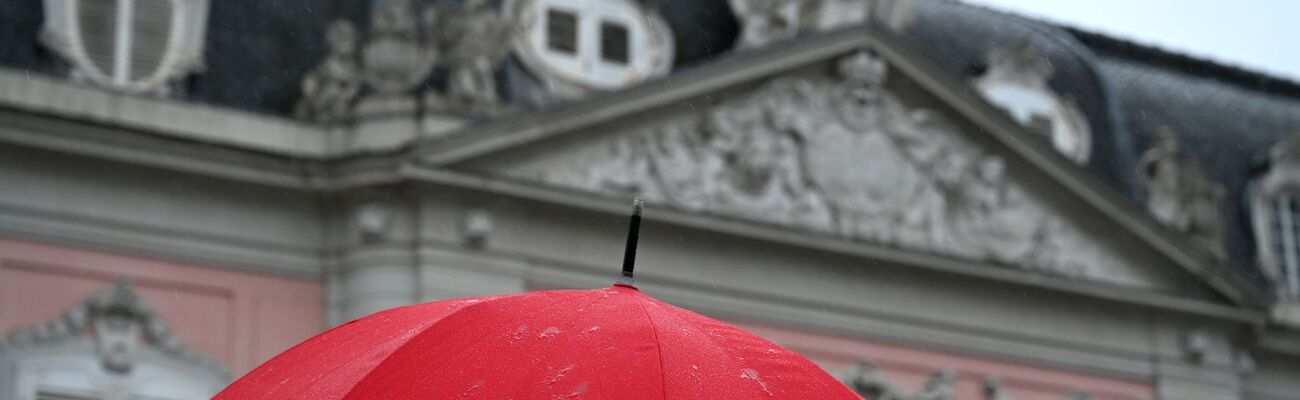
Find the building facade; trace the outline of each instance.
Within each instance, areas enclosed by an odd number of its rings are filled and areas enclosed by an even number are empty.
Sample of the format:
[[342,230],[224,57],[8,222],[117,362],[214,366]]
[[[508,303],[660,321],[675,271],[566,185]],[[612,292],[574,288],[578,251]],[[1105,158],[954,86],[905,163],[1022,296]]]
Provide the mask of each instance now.
[[663,300],[742,326],[808,356],[868,398],[953,400],[1288,399],[1300,388],[1300,161],[1300,84],[1087,32],[948,1],[568,0],[443,1],[43,0],[0,4],[0,240],[0,395],[7,399],[203,398],[290,345],[330,327],[389,307],[457,297],[610,285],[617,276],[628,206],[635,195],[648,200],[638,260],[638,285]]

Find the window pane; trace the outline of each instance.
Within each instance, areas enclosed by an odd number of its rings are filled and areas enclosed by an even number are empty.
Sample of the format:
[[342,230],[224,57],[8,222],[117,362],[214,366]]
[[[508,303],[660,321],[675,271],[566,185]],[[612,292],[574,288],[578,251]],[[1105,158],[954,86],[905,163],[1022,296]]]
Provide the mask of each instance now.
[[115,75],[114,67],[115,61],[115,50],[118,4],[117,0],[101,0],[99,1],[84,1],[77,3],[80,15],[78,21],[84,47],[88,60],[103,73],[109,76]]
[[172,24],[173,3],[169,0],[136,0],[134,10],[133,41],[131,45],[130,62],[130,78],[134,80],[144,78],[154,73],[163,60],[171,34]]
[[627,64],[629,59],[629,36],[628,29],[622,25],[606,22],[602,22],[601,27],[601,57],[603,60],[619,64]]
[[572,54],[576,54],[577,32],[577,19],[575,15],[571,13],[551,9],[547,11],[546,21],[547,43],[548,48],[563,53]]

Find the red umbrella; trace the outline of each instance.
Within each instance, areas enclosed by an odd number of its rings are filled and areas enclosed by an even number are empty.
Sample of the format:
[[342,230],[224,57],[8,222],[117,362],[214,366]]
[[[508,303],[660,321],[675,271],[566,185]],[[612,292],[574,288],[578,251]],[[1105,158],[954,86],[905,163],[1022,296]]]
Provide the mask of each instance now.
[[269,360],[215,396],[217,400],[252,399],[584,399],[656,400],[669,399],[861,399],[856,394],[802,356],[740,329],[654,299],[631,286],[631,269],[640,204],[634,217],[622,281],[612,287],[594,290],[545,291],[519,295],[461,299],[399,307],[349,322],[310,339]]

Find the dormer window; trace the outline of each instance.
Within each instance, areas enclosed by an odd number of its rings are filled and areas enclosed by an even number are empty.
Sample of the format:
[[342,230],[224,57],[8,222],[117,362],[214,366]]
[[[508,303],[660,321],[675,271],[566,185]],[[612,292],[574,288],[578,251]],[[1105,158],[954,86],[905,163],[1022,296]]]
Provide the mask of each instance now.
[[1270,281],[1281,303],[1300,304],[1300,135],[1281,142],[1271,150],[1268,172],[1251,182],[1250,197],[1252,220],[1255,234],[1257,254],[1261,270]]
[[516,37],[515,47],[519,60],[550,88],[562,94],[579,93],[591,89],[609,89],[621,87],[667,72],[671,65],[673,40],[665,22],[655,13],[634,0],[511,0],[507,6],[520,16],[522,34]]
[[208,0],[44,0],[46,22],[41,41],[75,67],[74,78],[87,80],[115,90],[132,93],[160,91],[170,81],[192,72],[200,65],[208,10]]
[[1279,275],[1278,290],[1283,298],[1292,299],[1300,299],[1300,202],[1300,197],[1297,193],[1283,192],[1273,195],[1269,205],[1268,227],[1267,246],[1270,255],[1269,259],[1276,264]]

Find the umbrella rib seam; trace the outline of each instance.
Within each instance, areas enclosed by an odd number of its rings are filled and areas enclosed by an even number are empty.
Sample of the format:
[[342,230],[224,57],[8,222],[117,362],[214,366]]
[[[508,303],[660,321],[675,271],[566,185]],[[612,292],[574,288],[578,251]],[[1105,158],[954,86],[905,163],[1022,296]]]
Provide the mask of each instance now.
[[[439,323],[470,308],[478,307],[490,302],[506,298],[511,296],[489,296],[485,297],[479,297],[480,301],[465,305],[455,310],[448,313],[430,324],[413,335],[401,344],[395,347],[392,351],[377,362],[357,380],[353,384],[344,394],[340,399],[346,399],[351,398],[353,391],[365,381],[371,377],[374,371],[407,346],[415,339]],[[412,307],[420,304],[403,306],[404,307]]]
[[660,398],[664,398],[666,394],[666,386],[665,371],[663,351],[663,347],[658,336],[658,328],[653,319],[647,310],[644,299],[638,299],[638,303],[642,312],[651,328],[651,332],[653,336],[659,365],[660,385],[661,389],[660,394]]

